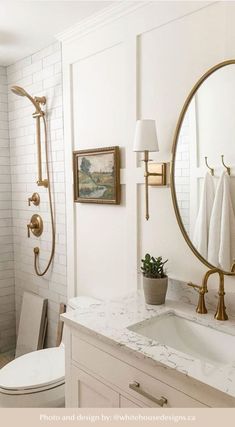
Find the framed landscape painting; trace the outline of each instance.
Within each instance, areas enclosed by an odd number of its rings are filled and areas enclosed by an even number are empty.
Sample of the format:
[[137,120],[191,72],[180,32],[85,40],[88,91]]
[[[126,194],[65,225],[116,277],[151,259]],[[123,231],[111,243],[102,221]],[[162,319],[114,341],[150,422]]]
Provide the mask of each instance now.
[[74,201],[82,203],[120,204],[120,163],[119,146],[109,147],[94,149],[75,151],[73,153],[74,177]]

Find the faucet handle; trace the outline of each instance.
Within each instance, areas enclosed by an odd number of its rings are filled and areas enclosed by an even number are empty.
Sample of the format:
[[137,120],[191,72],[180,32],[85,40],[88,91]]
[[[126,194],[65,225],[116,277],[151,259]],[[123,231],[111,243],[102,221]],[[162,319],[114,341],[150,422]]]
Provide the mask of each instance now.
[[28,239],[30,236],[30,229],[34,236],[38,237],[42,234],[43,230],[43,221],[40,215],[36,214],[34,214],[31,218],[30,222],[31,223],[27,224],[27,231]]
[[31,197],[28,198],[28,206],[31,206],[31,202],[33,202],[34,205],[37,206],[40,204],[40,197],[38,193],[33,193]]
[[205,303],[205,293],[208,292],[206,288],[206,290],[201,286],[192,283],[192,282],[188,282],[187,285],[194,288],[199,294],[198,305],[197,304],[196,312],[201,314],[205,314],[207,313],[207,309]]
[[34,227],[32,223],[30,222],[31,223],[27,224],[27,235],[29,239],[30,237],[30,229],[31,231]]
[[201,291],[202,287],[198,285],[194,284],[191,282],[190,282],[186,284],[190,287],[192,287],[199,293]]

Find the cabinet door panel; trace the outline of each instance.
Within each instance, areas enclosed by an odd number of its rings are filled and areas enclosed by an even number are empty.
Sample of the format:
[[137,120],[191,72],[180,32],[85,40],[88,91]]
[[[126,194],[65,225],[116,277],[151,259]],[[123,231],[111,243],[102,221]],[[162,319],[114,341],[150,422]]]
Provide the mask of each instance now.
[[120,407],[123,408],[136,407],[134,408],[141,407],[142,407],[141,404],[137,404],[133,401],[121,395],[120,396]]
[[71,391],[72,401],[68,403],[70,407],[87,408],[98,408],[119,407],[119,394],[104,384],[75,366],[72,366],[71,379],[72,377],[71,384],[72,389]]

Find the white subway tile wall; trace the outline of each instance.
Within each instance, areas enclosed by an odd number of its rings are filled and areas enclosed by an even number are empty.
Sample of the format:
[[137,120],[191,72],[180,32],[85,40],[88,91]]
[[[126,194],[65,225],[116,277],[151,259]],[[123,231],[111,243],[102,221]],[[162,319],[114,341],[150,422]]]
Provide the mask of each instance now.
[[7,90],[7,73],[5,67],[0,67],[0,353],[13,349],[15,346],[15,300],[14,277],[13,252],[12,217],[11,186],[10,153],[8,125],[8,113]]
[[[55,43],[50,46],[6,68],[7,69],[10,148],[12,188],[12,204],[13,226],[15,286],[16,320],[16,328],[18,328],[19,317],[23,292],[30,291],[48,299],[48,317],[47,346],[55,345],[59,308],[60,302],[66,302],[67,289],[66,276],[66,229],[65,206],[64,159],[62,96],[61,48],[59,43]],[[47,102],[45,109],[48,127],[50,174],[52,184],[53,204],[55,213],[56,233],[56,244],[54,260],[47,274],[41,278],[36,275],[34,269],[34,257],[33,248],[38,245],[40,249],[40,265],[41,271],[45,268],[50,257],[51,245],[51,228],[48,198],[48,190],[37,186],[37,151],[35,133],[35,119],[31,116],[34,112],[33,106],[27,98],[18,96],[10,92],[11,85],[22,86],[27,92],[34,96],[46,96]],[[27,225],[33,213],[39,213],[43,219],[44,229],[43,234],[38,238],[33,236],[27,237]],[[34,192],[39,192],[41,201],[39,206],[28,206],[28,199]],[[44,143],[43,140],[42,154],[43,166],[43,179],[46,175]],[[43,125],[41,131],[43,139]]]

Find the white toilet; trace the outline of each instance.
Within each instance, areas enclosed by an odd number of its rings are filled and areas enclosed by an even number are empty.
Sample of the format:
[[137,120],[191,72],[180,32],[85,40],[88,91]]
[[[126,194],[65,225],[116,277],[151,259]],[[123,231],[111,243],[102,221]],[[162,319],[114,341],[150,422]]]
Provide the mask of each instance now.
[[[43,408],[50,407],[65,407],[65,373],[64,346],[62,343],[61,346],[32,352],[19,357],[9,363],[0,370],[0,408],[7,408],[39,407]],[[69,301],[68,310],[73,310],[79,308],[77,298],[74,298]],[[89,304],[94,301],[94,304],[100,304],[100,302],[91,298],[83,297],[78,297],[84,299],[83,308],[86,301]]]
[[9,363],[0,370],[0,408],[18,407],[64,407],[65,399],[64,385],[65,381],[64,376],[65,372],[64,363],[64,346],[52,348],[32,352],[19,357]]

